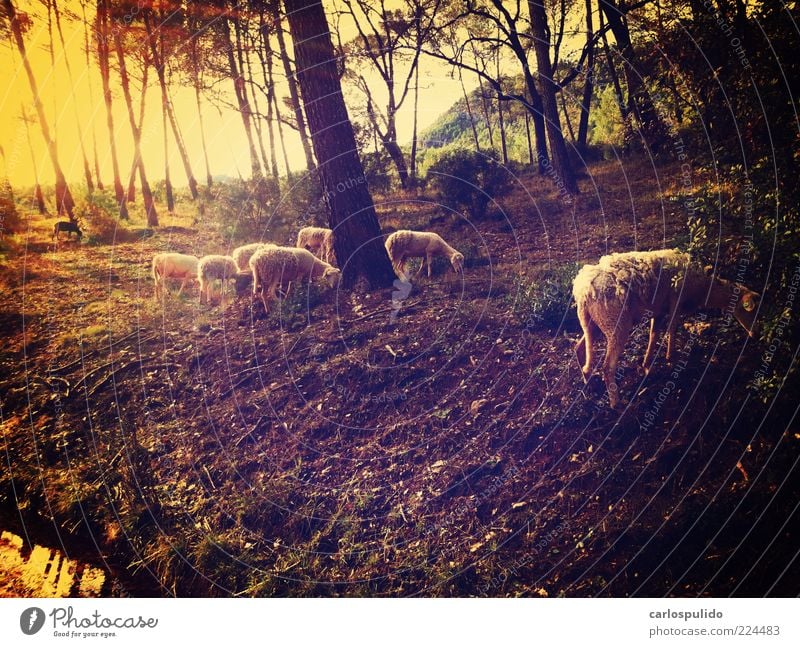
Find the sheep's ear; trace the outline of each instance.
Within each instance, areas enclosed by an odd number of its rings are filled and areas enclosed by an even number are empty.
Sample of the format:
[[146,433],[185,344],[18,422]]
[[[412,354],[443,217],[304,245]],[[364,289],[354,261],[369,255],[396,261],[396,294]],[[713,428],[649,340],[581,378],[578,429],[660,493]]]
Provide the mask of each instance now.
[[711,265],[705,265],[704,270],[705,274],[709,276],[713,275],[714,267]]

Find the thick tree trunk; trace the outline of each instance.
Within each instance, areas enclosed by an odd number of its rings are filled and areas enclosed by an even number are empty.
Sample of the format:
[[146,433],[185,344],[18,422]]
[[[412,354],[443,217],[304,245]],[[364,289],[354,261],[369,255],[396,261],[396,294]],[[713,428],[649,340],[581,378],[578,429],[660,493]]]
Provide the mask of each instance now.
[[32,93],[42,134],[47,146],[56,178],[55,189],[57,212],[67,214],[70,220],[74,221],[74,202],[58,159],[56,146],[51,136],[44,110],[39,94],[37,84],[28,59],[20,25],[13,5],[11,0],[2,0],[13,37],[22,60]]
[[120,216],[123,220],[128,218],[125,191],[121,181],[117,151],[113,115],[113,102],[110,83],[109,31],[108,27],[109,15],[108,0],[97,0],[97,44],[98,58],[101,76],[104,102],[106,110],[106,121],[108,130],[114,180],[114,193],[119,209]]
[[231,38],[229,18],[223,16],[220,23],[223,35],[223,45],[225,49],[236,98],[248,142],[251,165],[252,178],[262,178],[261,167],[253,136],[251,121],[252,115],[246,92],[246,85],[243,75],[237,66],[233,43]]
[[287,51],[278,9],[279,3],[275,1],[274,8],[275,30],[279,46],[279,52],[287,82],[291,103],[294,113],[295,120],[306,160],[307,169],[311,171],[315,169],[315,164],[312,149],[307,130],[296,80]]
[[578,193],[578,189],[574,171],[568,155],[561,128],[556,97],[557,87],[553,81],[549,48],[550,39],[543,0],[529,0],[528,5],[530,14],[532,33],[540,83],[541,94],[553,167],[558,177],[557,181],[567,193],[574,195]]
[[596,47],[593,42],[594,34],[593,30],[592,7],[592,0],[586,0],[586,30],[587,45],[589,49],[587,56],[586,73],[582,98],[577,141],[577,149],[581,154],[585,154],[587,149],[588,125],[594,81],[594,59]]
[[624,62],[624,71],[628,94],[627,107],[627,112],[633,114],[640,129],[646,144],[652,151],[657,152],[662,147],[667,136],[667,130],[656,110],[651,97],[642,80],[643,76],[643,70],[637,68],[638,58],[630,38],[630,34],[622,12],[615,0],[599,0],[601,9],[607,19],[609,27],[615,38]]
[[297,72],[323,187],[330,210],[330,225],[334,232],[334,244],[336,256],[343,273],[344,286],[352,286],[359,275],[365,277],[373,287],[389,287],[396,278],[384,246],[379,225],[357,150],[355,138],[343,97],[327,20],[320,0],[285,0],[289,23],[294,44]]
[[165,196],[168,212],[173,213],[175,207],[173,187],[171,181],[168,140],[168,120],[165,107],[162,101],[161,107],[162,117],[163,144],[165,167]]
[[[114,33],[114,40],[117,56],[121,83],[134,143],[134,165],[138,170],[143,202],[147,220],[148,227],[158,227],[158,218],[150,186],[147,178],[144,164],[141,153],[141,131],[137,123],[132,100],[128,75],[125,60],[120,29],[116,29]],[[134,186],[133,178],[134,170],[132,168],[130,186]],[[147,91],[143,86],[142,92]]]

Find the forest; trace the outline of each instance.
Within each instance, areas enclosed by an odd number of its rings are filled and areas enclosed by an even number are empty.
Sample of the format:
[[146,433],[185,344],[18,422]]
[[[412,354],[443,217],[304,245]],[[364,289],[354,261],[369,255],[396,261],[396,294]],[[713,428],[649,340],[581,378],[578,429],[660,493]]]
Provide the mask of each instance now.
[[796,597],[800,591],[798,372],[800,257],[799,6],[790,0],[0,0],[0,336],[0,597],[367,597]]

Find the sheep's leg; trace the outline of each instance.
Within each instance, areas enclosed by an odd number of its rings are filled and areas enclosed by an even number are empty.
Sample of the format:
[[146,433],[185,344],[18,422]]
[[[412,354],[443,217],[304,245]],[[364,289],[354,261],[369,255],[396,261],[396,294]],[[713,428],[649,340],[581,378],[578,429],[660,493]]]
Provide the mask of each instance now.
[[645,376],[649,373],[651,366],[651,362],[658,336],[661,331],[661,323],[655,317],[651,319],[650,334],[648,344],[642,364]]
[[593,334],[596,328],[588,313],[587,309],[579,306],[578,311],[579,320],[584,333],[580,340],[576,344],[575,350],[581,369],[583,380],[586,383],[591,375],[594,361],[594,354],[593,347],[594,341]]
[[667,325],[667,333],[666,331],[667,342],[666,359],[668,363],[671,363],[672,354],[675,335],[679,320],[679,316],[676,312],[669,321]]
[[631,322],[625,319],[620,319],[613,333],[606,333],[607,342],[607,348],[603,366],[603,377],[607,388],[609,399],[609,404],[611,408],[616,408],[619,403],[618,386],[616,382],[616,372],[618,361],[631,330]]
[[425,257],[422,257],[421,263],[420,266],[414,276],[415,279],[420,275],[425,265]]
[[431,278],[432,274],[432,255],[429,253],[426,258],[427,262],[427,274],[429,279]]

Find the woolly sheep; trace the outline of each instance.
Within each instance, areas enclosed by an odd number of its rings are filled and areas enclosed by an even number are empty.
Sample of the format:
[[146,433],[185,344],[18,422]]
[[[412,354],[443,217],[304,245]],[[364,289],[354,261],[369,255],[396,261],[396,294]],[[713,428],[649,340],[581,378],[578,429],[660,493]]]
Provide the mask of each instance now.
[[333,230],[326,228],[309,226],[301,229],[298,233],[296,245],[297,248],[306,249],[319,258],[330,264],[330,259],[329,257],[333,247],[332,242]]
[[197,279],[199,259],[195,256],[172,252],[156,254],[152,260],[152,274],[155,285],[154,295],[156,299],[163,295],[166,279],[181,279],[181,286],[178,293],[178,297],[188,281],[192,281]]
[[231,254],[231,256],[240,272],[250,272],[249,260],[256,251],[265,245],[270,245],[273,243],[251,243],[235,248]]
[[221,280],[223,294],[228,280],[234,280],[237,295],[241,293],[251,272],[239,272],[236,263],[232,257],[220,255],[207,255],[200,259],[197,265],[197,276],[200,288],[200,303],[209,302],[211,295],[211,285],[214,280]]
[[311,280],[322,276],[331,288],[337,285],[341,272],[329,264],[317,258],[309,251],[305,249],[287,247],[269,246],[258,250],[250,259],[249,263],[253,278],[253,293],[254,297],[260,293],[265,310],[269,312],[268,301],[276,299],[278,286],[288,288],[289,282],[306,279]]
[[405,230],[400,230],[390,234],[385,243],[385,247],[396,272],[402,277],[406,277],[405,268],[409,258],[423,258],[422,263],[416,274],[420,274],[427,260],[429,279],[431,276],[431,262],[433,256],[444,256],[449,260],[455,272],[459,273],[463,271],[464,256],[445,242],[443,238],[436,233]]
[[596,331],[600,330],[606,338],[607,348],[602,369],[611,407],[616,407],[619,400],[615,374],[617,363],[633,326],[644,318],[650,318],[650,336],[643,363],[645,374],[649,369],[658,334],[665,329],[667,337],[667,361],[671,360],[676,327],[682,317],[703,308],[728,309],[751,336],[756,332],[754,323],[759,295],[739,284],[709,275],[707,271],[692,262],[688,254],[669,249],[646,252],[617,253],[602,257],[596,265],[584,265],[574,280],[573,291],[583,335],[576,344],[575,349],[585,381],[590,377],[594,358],[593,343]]

